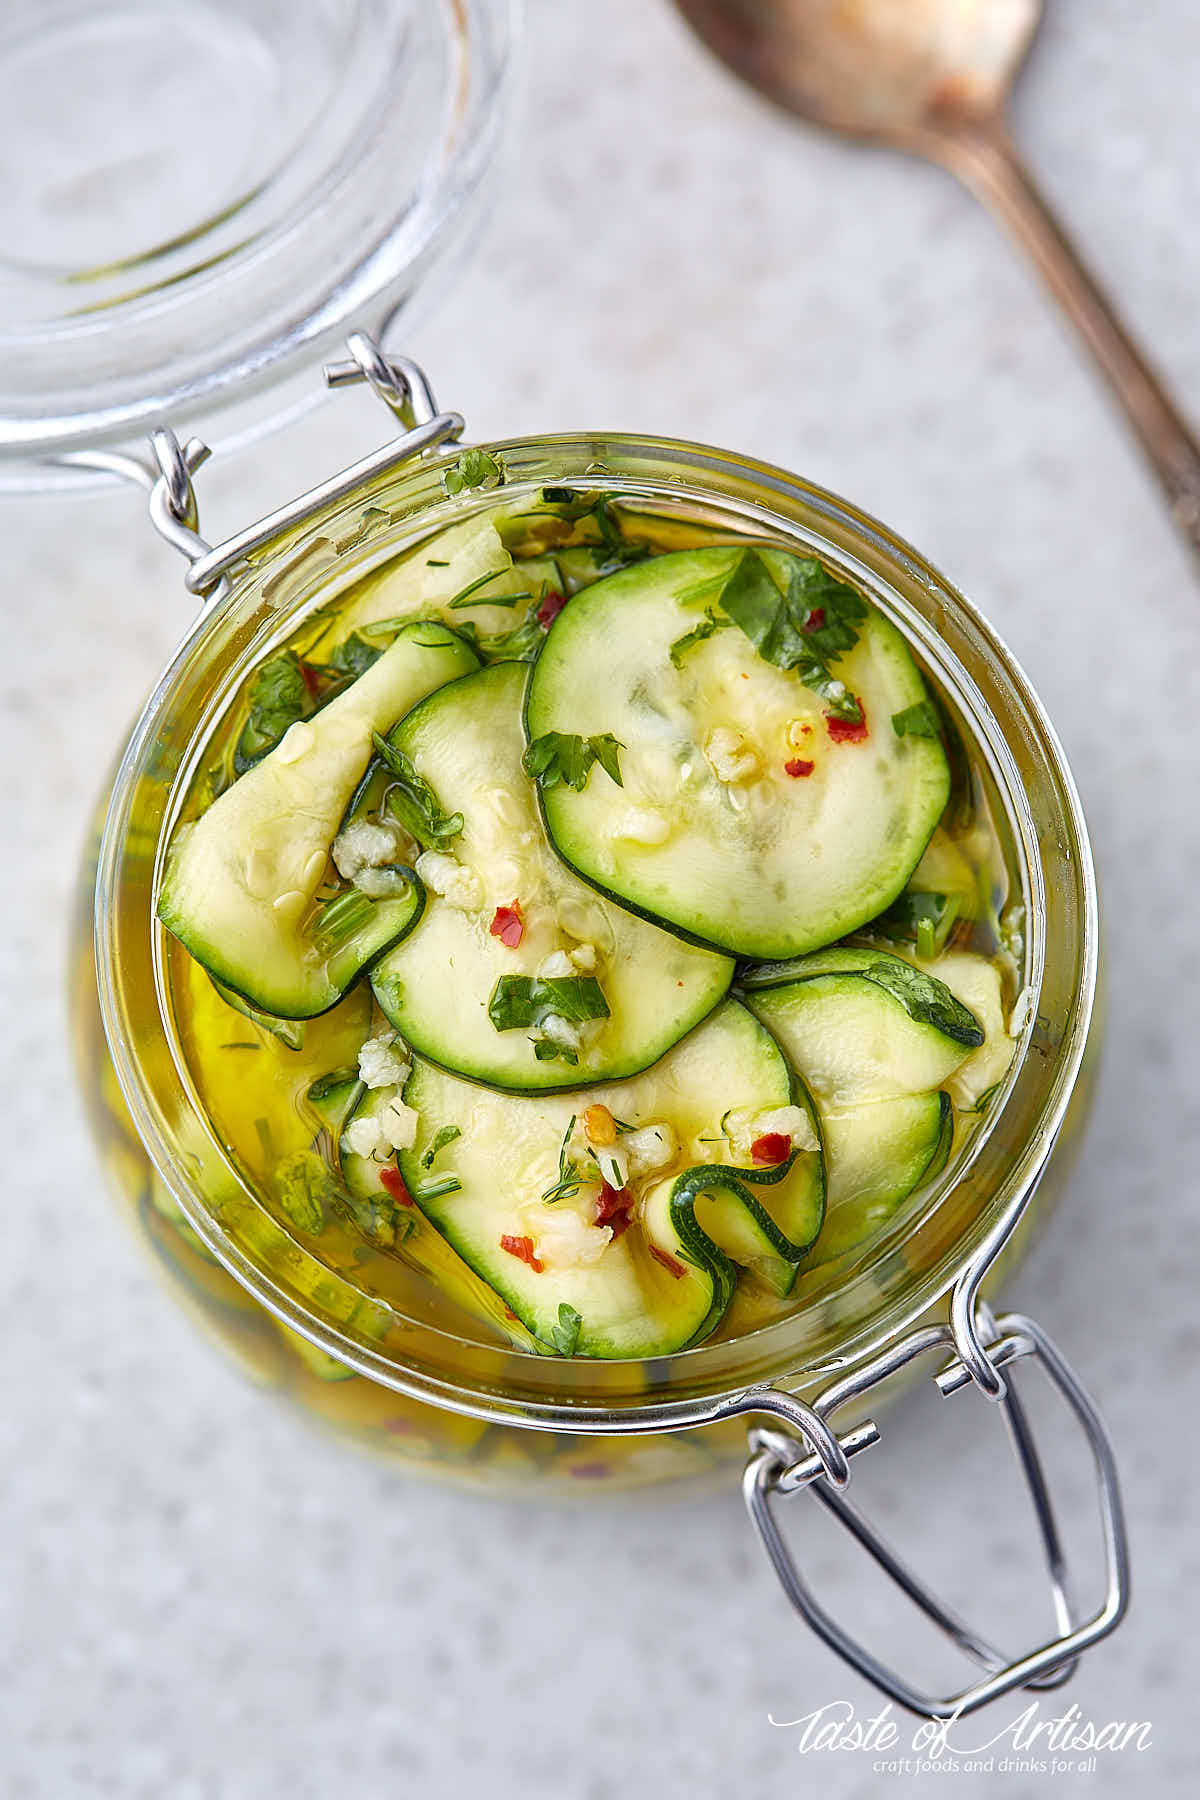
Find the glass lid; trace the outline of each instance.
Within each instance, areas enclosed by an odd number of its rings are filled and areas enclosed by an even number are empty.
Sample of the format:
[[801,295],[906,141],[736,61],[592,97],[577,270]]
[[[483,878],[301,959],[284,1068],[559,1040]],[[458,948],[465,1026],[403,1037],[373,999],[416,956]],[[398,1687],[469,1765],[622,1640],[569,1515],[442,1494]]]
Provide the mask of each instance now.
[[94,479],[58,460],[71,450],[135,442],[156,425],[199,423],[214,448],[241,445],[312,403],[321,394],[314,367],[356,325],[380,332],[412,305],[465,242],[494,143],[521,0],[101,0],[12,0],[0,16],[0,489],[25,491]]

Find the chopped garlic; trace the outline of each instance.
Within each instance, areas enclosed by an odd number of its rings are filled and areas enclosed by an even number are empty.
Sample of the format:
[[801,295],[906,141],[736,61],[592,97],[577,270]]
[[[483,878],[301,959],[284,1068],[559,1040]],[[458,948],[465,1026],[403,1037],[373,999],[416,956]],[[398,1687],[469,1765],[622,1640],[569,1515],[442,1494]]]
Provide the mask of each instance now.
[[593,973],[597,965],[597,954],[595,946],[589,943],[580,943],[568,953],[570,961],[577,971],[585,973]]
[[595,1147],[593,1152],[603,1177],[610,1187],[620,1191],[626,1188],[629,1180],[629,1163],[627,1154],[621,1142],[611,1146]]
[[572,1207],[565,1203],[544,1207],[536,1223],[536,1253],[548,1266],[567,1268],[596,1263],[613,1238],[611,1227],[589,1223]]
[[556,950],[547,956],[538,967],[538,977],[546,979],[559,979],[571,977],[577,972],[569,954],[561,950]]
[[630,1178],[634,1178],[651,1173],[670,1164],[678,1153],[678,1142],[674,1129],[665,1121],[644,1126],[623,1135],[622,1145],[627,1157]]
[[813,734],[813,727],[808,721],[798,718],[793,718],[787,724],[787,740],[790,747],[800,749]]
[[[399,859],[404,851],[401,831],[394,825],[359,820],[346,827],[333,841],[331,855],[339,874],[373,898],[381,897],[378,892],[372,894],[371,887],[378,887],[378,879],[372,879],[372,874]],[[388,881],[387,892],[395,893],[394,881]]]
[[562,1048],[577,1051],[582,1040],[582,1033],[580,1025],[573,1023],[554,1013],[550,1013],[543,1018],[540,1029],[543,1036],[551,1042]]
[[411,1149],[415,1143],[419,1117],[418,1112],[396,1097],[384,1108],[379,1120],[380,1134],[389,1149]]
[[378,1119],[368,1116],[359,1116],[349,1122],[341,1136],[341,1153],[370,1158],[383,1148],[383,1139]]
[[670,833],[670,824],[666,815],[658,809],[647,807],[630,807],[621,812],[609,827],[612,838],[652,846],[664,843]]
[[717,779],[724,784],[733,784],[752,778],[761,771],[758,757],[742,734],[729,728],[718,727],[709,734],[704,746],[704,754]]
[[418,857],[415,866],[417,874],[428,889],[457,909],[466,912],[479,910],[483,903],[482,883],[477,873],[461,864],[452,856],[428,849]]
[[752,1144],[762,1136],[777,1134],[790,1138],[792,1150],[814,1151],[819,1148],[816,1132],[808,1113],[798,1105],[754,1111],[748,1108],[735,1109],[726,1116],[723,1129],[736,1160],[747,1162],[752,1160]]
[[365,1041],[358,1051],[358,1066],[360,1078],[369,1089],[400,1087],[407,1079],[411,1066],[403,1044],[394,1032],[380,1034]]

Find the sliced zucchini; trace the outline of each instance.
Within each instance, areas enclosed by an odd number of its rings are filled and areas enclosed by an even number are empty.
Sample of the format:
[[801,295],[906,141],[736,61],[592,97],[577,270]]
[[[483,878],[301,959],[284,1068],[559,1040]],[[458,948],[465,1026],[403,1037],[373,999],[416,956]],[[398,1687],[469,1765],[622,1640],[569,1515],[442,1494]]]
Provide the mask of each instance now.
[[[782,965],[755,970],[749,979],[776,983],[748,991],[745,1001],[770,1028],[810,1090],[819,1111],[826,1158],[828,1215],[815,1256],[823,1262],[874,1236],[905,1198],[943,1169],[954,1141],[956,1085],[975,1058],[987,1056],[984,1026],[942,979],[895,956],[861,947],[839,947]],[[986,983],[960,970],[959,993],[986,993]],[[982,958],[946,956],[934,968],[961,962],[992,972]]]
[[[333,1158],[340,1168],[348,1214],[366,1239],[380,1249],[399,1255],[403,1261],[429,1278],[441,1292],[475,1317],[482,1317],[504,1336],[522,1348],[537,1349],[530,1335],[500,1297],[462,1259],[440,1232],[431,1227],[413,1200],[407,1180],[400,1182],[395,1157],[382,1160],[357,1155],[341,1148],[341,1131],[355,1118],[381,1116],[395,1096],[395,1089],[368,1090],[350,1076],[347,1083],[328,1096],[325,1103],[350,1100],[338,1116],[338,1136],[334,1139]],[[418,1196],[446,1178],[439,1167],[433,1174],[422,1168],[412,1187]]]
[[813,1261],[825,1262],[875,1235],[912,1191],[938,1174],[949,1156],[954,1130],[954,1111],[949,1095],[941,1091],[866,1102],[856,1106],[822,1108],[822,1125],[828,1172],[827,1213]]
[[955,992],[930,969],[920,970],[903,958],[874,948],[859,946],[838,946],[783,963],[763,964],[744,971],[742,984],[747,990],[766,989],[822,976],[859,975],[888,992],[916,1025],[928,1027],[966,1049],[977,1049],[984,1041],[984,1029],[971,1011],[957,998]]
[[965,1061],[969,1048],[983,1043],[984,1032],[971,1013],[941,983],[885,952],[835,949],[790,964],[790,981],[746,991],[746,1003],[776,1036],[818,1103],[855,1104],[940,1089]]
[[[430,695],[393,730],[391,741],[433,787],[444,807],[465,819],[453,850],[468,882],[471,910],[431,892],[418,927],[375,966],[371,977],[378,1004],[406,1041],[425,1057],[472,1079],[517,1092],[559,1089],[625,1077],[648,1067],[712,1010],[729,989],[731,960],[691,945],[596,895],[564,866],[544,837],[531,780],[523,772],[522,704],[528,672],[518,664],[496,664]],[[608,1014],[551,1038],[540,1024],[501,1028],[506,1015],[496,998],[500,983],[536,979],[553,956],[546,993],[562,992],[564,1013],[581,975],[593,984],[591,1011],[606,1005]]]
[[311,719],[294,724],[280,743],[215,800],[206,812],[174,834],[157,908],[160,920],[218,981],[264,1012],[290,1019],[311,1017],[333,1006],[366,963],[411,927],[421,911],[422,893],[416,881],[397,879],[395,896],[374,900],[352,889],[323,904],[316,897],[328,874],[331,843],[372,754],[372,733],[385,732],[430,690],[478,666],[478,659],[460,637],[435,623],[405,627],[385,654]]
[[[553,733],[619,741],[621,786],[597,765],[582,786],[543,784],[541,798],[547,829],[562,857],[592,884],[689,937],[748,957],[777,958],[808,952],[854,930],[882,912],[903,889],[936,825],[950,789],[946,758],[938,736],[897,732],[892,718],[928,703],[924,682],[901,635],[879,612],[858,601],[857,642],[840,654],[822,696],[792,671],[765,659],[720,607],[747,552],[722,547],[665,554],[608,577],[573,597],[535,663],[525,715],[531,745]],[[767,550],[755,553],[761,579],[781,606],[793,558]],[[866,717],[853,727],[835,713],[856,695]]]
[[1017,1048],[1009,1029],[1003,1002],[1001,975],[997,966],[983,956],[966,951],[948,951],[926,966],[925,973],[937,977],[977,1019],[982,1029],[982,1042],[947,1080],[946,1087],[955,1105],[962,1111],[974,1110],[984,1094],[996,1087],[1006,1074]]
[[[707,1335],[723,1316],[735,1284],[734,1262],[747,1263],[783,1292],[819,1229],[823,1210],[823,1171],[813,1109],[769,1033],[740,1005],[728,1000],[651,1069],[624,1082],[573,1095],[513,1096],[482,1090],[427,1062],[416,1061],[403,1097],[419,1114],[417,1143],[398,1158],[409,1192],[437,1229],[543,1344],[592,1357],[640,1357],[667,1354]],[[609,1240],[610,1226],[596,1230],[595,1215],[605,1196],[598,1167],[569,1148],[586,1109],[605,1107],[619,1126],[615,1155],[629,1127],[670,1126],[670,1159],[617,1192],[633,1195],[629,1226]],[[768,1119],[785,1107],[800,1107],[796,1133],[779,1146],[780,1160],[768,1169],[755,1166],[752,1147],[735,1159],[722,1126],[731,1116]],[[436,1158],[437,1183],[429,1182],[421,1160],[440,1133],[454,1125],[459,1133]],[[729,1154],[714,1167],[714,1148]]]

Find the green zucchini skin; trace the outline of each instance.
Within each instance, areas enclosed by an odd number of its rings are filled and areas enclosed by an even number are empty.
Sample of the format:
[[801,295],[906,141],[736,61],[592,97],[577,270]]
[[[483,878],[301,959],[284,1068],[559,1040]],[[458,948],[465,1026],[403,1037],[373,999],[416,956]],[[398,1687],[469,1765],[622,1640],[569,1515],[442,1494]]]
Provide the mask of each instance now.
[[[740,553],[724,547],[668,553],[605,578],[577,594],[559,618],[533,669],[525,712],[530,742],[552,732],[619,739],[622,788],[596,768],[580,792],[560,782],[539,793],[547,831],[563,859],[594,887],[688,939],[753,959],[777,959],[813,951],[869,922],[896,899],[915,868],[946,804],[950,778],[940,739],[895,735],[890,718],[929,697],[901,634],[873,608],[836,670],[867,708],[868,740],[837,741],[819,699],[795,675],[764,661],[737,627],[716,630],[673,664],[669,653],[705,616],[685,597],[728,576]],[[745,785],[717,773],[716,730],[744,733],[758,771]],[[801,756],[813,762],[809,778],[792,778],[785,768],[798,754],[788,735],[806,730]],[[648,819],[665,838],[648,841]]]
[[785,962],[754,965],[741,971],[740,985],[746,992],[781,987],[793,982],[826,976],[857,975],[877,985],[896,999],[914,1023],[927,1026],[969,1051],[982,1046],[986,1034],[978,1019],[944,982],[928,970],[918,969],[901,957],[869,947],[838,946]]
[[[943,980],[889,953],[841,946],[775,967],[746,972],[745,1002],[774,1033],[794,1069],[803,1077],[820,1115],[827,1170],[827,1216],[812,1262],[821,1264],[858,1247],[878,1233],[910,1194],[939,1174],[949,1158],[956,1126],[952,1092],[976,1057],[987,1056],[989,1074],[996,1059],[979,1019]],[[962,991],[989,994],[978,970],[991,971],[979,957],[947,956],[942,963]]]
[[367,964],[418,922],[425,898],[419,881],[402,880],[398,896],[372,900],[352,889],[322,906],[314,899],[327,872],[330,849],[372,756],[372,733],[390,729],[424,694],[479,664],[460,636],[436,624],[408,625],[368,670],[309,719],[293,726],[277,746],[254,764],[196,820],[175,831],[157,904],[158,917],[218,982],[264,1013],[291,1020],[314,1017],[334,1006]]
[[[463,814],[464,827],[451,849],[474,878],[480,903],[468,912],[431,893],[419,925],[375,965],[370,976],[376,999],[391,1023],[422,1057],[460,1076],[511,1092],[566,1090],[634,1075],[654,1063],[716,1007],[729,989],[731,959],[682,944],[675,936],[598,896],[563,864],[544,835],[532,783],[521,767],[525,747],[521,719],[528,670],[518,663],[497,663],[441,688],[413,709],[392,734],[392,741],[431,784],[446,810]],[[544,959],[583,940],[596,954],[595,974],[611,1014],[588,1033],[573,1064],[559,1058],[539,1060],[527,1029],[498,1030],[489,1016],[489,1000],[502,976],[536,976]],[[508,946],[489,930],[498,908],[520,903],[523,935],[518,946]]]
[[[413,1200],[450,1245],[545,1346],[553,1346],[563,1306],[580,1316],[575,1355],[615,1359],[663,1355],[703,1340],[723,1318],[737,1281],[737,1264],[751,1267],[777,1292],[785,1292],[820,1228],[824,1205],[824,1174],[818,1134],[774,1169],[711,1164],[711,1141],[721,1141],[721,1120],[733,1106],[764,1112],[798,1103],[814,1123],[813,1108],[768,1032],[740,1005],[728,1000],[644,1074],[579,1094],[520,1096],[484,1091],[417,1059],[403,1097],[420,1114],[417,1143],[397,1159]],[[554,1235],[553,1213],[575,1201],[543,1202],[571,1117],[598,1103],[632,1126],[666,1121],[678,1137],[674,1166],[649,1179],[626,1230],[588,1260],[557,1260],[550,1248],[539,1271],[501,1245],[502,1237],[542,1246],[541,1232]],[[437,1159],[436,1172],[462,1185],[440,1193],[425,1177],[420,1157],[447,1124],[461,1129]],[[588,1228],[591,1185],[580,1188],[578,1232]]]

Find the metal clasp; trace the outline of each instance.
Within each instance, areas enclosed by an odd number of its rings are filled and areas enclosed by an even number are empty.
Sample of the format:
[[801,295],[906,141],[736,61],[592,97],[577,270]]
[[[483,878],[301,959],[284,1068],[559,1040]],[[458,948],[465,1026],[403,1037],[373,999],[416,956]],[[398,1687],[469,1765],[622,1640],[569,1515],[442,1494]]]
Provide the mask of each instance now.
[[[747,1509],[788,1598],[824,1642],[890,1698],[920,1716],[943,1720],[966,1715],[1019,1686],[1038,1690],[1060,1685],[1074,1672],[1081,1652],[1113,1630],[1125,1613],[1129,1596],[1129,1565],[1123,1513],[1111,1440],[1093,1403],[1044,1330],[1025,1315],[1007,1314],[997,1320],[975,1299],[976,1281],[968,1305],[953,1307],[949,1324],[918,1328],[872,1362],[833,1383],[809,1407],[774,1390],[753,1390],[739,1397],[738,1409],[784,1415],[792,1431],[754,1429],[742,1487]],[[999,1405],[1032,1502],[1048,1574],[1057,1634],[1019,1657],[1006,1657],[931,1592],[843,1493],[849,1476],[847,1456],[881,1437],[872,1420],[838,1438],[830,1421],[838,1412],[918,1357],[950,1351],[951,1357],[934,1379],[943,1395],[973,1385]],[[986,1673],[984,1678],[947,1697],[920,1692],[847,1632],[816,1600],[782,1537],[775,1514],[777,1498],[805,1490],[840,1521],[916,1606]],[[1076,1618],[1070,1591],[1066,1559],[1043,1469],[1023,1406],[1012,1382],[999,1371],[1029,1356],[1038,1362],[1083,1429],[1096,1469],[1107,1572],[1105,1599],[1084,1621]],[[964,1316],[969,1319],[970,1334],[960,1336]],[[979,1359],[987,1365],[987,1376],[979,1380]],[[959,1291],[968,1291],[969,1271]]]
[[66,465],[104,470],[147,490],[151,521],[162,536],[188,559],[185,587],[208,602],[224,599],[228,592],[227,571],[282,531],[307,520],[329,504],[347,496],[361,484],[442,443],[459,439],[465,427],[461,414],[438,412],[424,371],[407,358],[387,356],[377,341],[364,332],[353,332],[346,339],[349,360],[324,366],[323,378],[330,389],[365,381],[406,429],[373,452],[214,547],[199,534],[197,502],[192,477],[212,453],[202,439],[192,438],[182,445],[172,429],[157,429],[151,436],[152,462],[121,451],[88,450],[66,453],[59,460]]

